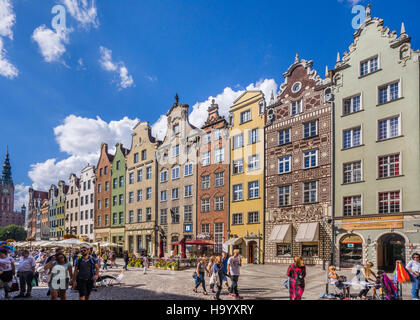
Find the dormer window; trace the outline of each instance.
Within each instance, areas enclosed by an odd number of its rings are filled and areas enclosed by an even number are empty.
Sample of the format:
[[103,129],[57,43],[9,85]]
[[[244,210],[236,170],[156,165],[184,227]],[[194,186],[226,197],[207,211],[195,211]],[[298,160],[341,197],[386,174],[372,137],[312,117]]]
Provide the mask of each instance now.
[[179,134],[180,132],[180,128],[178,124],[177,124],[173,126],[173,131],[175,135]]
[[303,101],[302,99],[291,103],[291,116],[294,116],[303,112]]

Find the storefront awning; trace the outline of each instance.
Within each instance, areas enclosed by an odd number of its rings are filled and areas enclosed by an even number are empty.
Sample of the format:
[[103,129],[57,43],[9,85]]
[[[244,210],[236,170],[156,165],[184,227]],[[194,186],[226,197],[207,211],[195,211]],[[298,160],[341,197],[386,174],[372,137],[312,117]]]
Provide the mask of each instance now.
[[231,246],[240,244],[243,240],[243,238],[232,238],[230,239],[224,243],[222,244],[225,246]]
[[317,222],[315,223],[305,223],[301,224],[298,230],[296,237],[296,242],[315,242],[319,240],[319,223]]
[[292,225],[290,224],[286,224],[284,225],[278,225],[274,227],[271,233],[269,240],[269,242],[280,243],[291,243],[292,237]]

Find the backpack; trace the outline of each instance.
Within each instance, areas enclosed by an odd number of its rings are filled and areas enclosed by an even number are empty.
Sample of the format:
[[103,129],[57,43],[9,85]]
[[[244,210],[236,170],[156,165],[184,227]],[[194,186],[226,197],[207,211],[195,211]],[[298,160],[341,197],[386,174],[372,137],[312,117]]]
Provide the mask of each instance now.
[[295,266],[294,265],[293,270],[294,274],[296,274],[295,283],[295,284],[299,286],[299,285],[303,285],[304,281],[304,277],[303,273],[300,268],[299,271],[297,271]]

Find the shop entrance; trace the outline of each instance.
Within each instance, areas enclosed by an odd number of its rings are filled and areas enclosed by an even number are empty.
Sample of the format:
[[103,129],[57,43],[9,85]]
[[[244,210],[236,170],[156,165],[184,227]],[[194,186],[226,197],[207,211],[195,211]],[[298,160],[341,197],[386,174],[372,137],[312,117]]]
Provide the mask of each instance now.
[[378,268],[387,272],[392,272],[395,268],[395,262],[400,259],[405,265],[405,239],[401,236],[397,234],[387,234],[378,239],[378,253],[377,251],[378,259]]
[[257,243],[255,241],[251,241],[248,246],[248,262],[249,264],[253,264],[255,263]]
[[355,266],[363,263],[363,240],[359,236],[352,234],[343,237],[340,241],[340,268],[351,268]]

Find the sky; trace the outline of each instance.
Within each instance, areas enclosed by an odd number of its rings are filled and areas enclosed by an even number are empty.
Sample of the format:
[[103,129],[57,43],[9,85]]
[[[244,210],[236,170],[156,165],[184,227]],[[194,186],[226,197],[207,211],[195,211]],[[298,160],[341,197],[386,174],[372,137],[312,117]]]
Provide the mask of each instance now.
[[102,141],[108,143],[111,149],[120,141],[130,149],[132,129],[139,120],[148,121],[153,127],[153,134],[160,138],[164,136],[167,124],[165,114],[175,101],[174,96],[178,92],[181,103],[190,105],[190,122],[199,127],[207,117],[207,109],[213,97],[219,105],[222,115],[227,116],[229,108],[235,99],[246,90],[262,90],[268,100],[272,92],[276,94],[284,80],[283,75],[294,61],[297,52],[303,60],[314,60],[314,67],[323,78],[326,66],[333,69],[338,52],[346,52],[353,39],[352,5],[372,3],[372,16],[383,18],[386,26],[399,33],[402,21],[412,39],[412,48],[418,50],[420,38],[418,23],[419,2],[414,0],[393,1],[389,0],[260,1],[190,0],[98,0],[0,0],[0,160],[4,161],[5,147],[9,146],[15,189],[15,207],[27,202],[27,190],[29,186],[45,191],[59,180],[67,180],[71,172],[78,174],[88,163],[96,165]]

